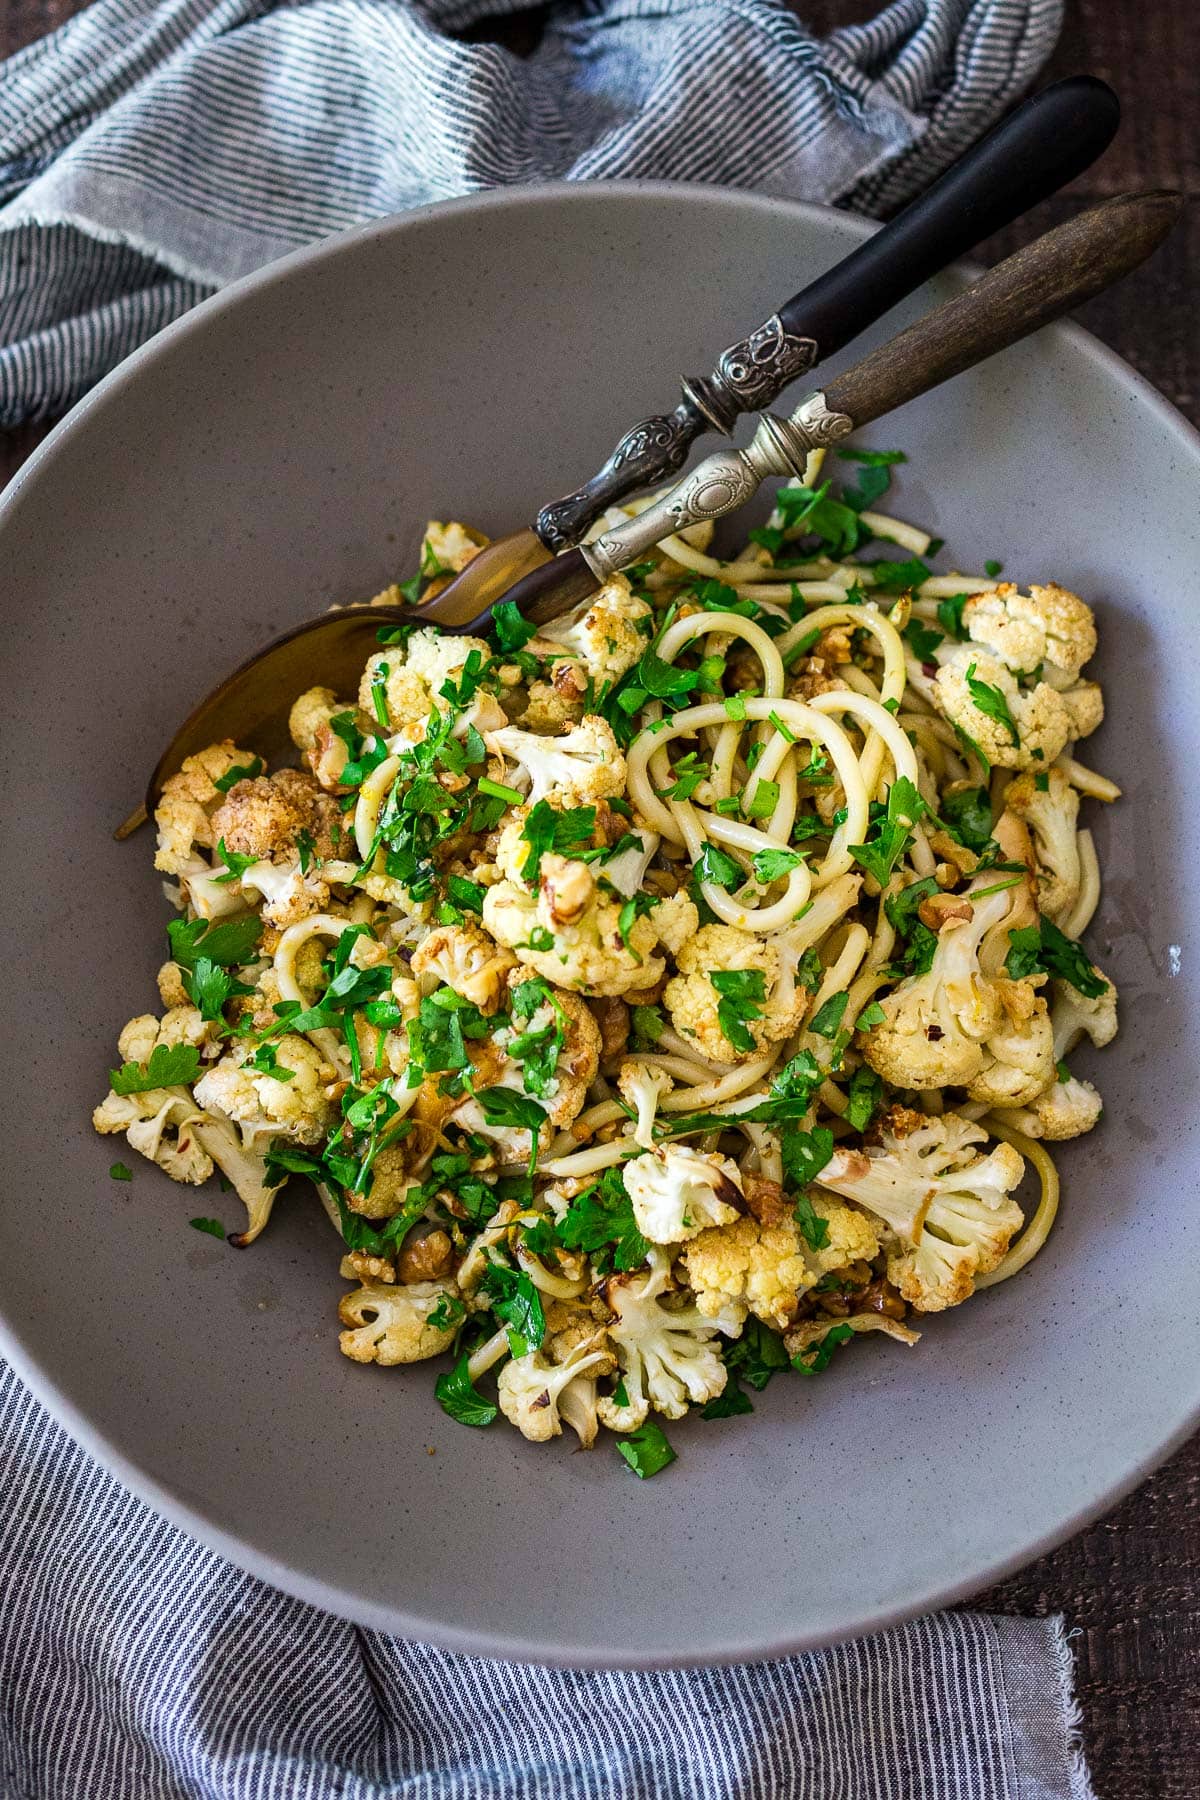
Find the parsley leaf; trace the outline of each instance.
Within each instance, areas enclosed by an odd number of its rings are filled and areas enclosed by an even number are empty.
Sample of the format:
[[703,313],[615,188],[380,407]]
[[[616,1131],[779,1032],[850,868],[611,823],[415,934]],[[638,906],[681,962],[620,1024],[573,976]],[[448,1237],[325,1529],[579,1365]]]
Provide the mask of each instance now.
[[1005,694],[999,687],[982,681],[975,676],[976,663],[972,662],[966,672],[966,682],[972,702],[983,715],[1002,725],[1009,734],[1013,745],[1020,745],[1019,733],[1011,715]]
[[945,795],[941,801],[941,811],[952,835],[961,843],[980,854],[991,840],[992,810],[989,792],[984,786],[959,790]]
[[787,876],[805,860],[800,853],[784,849],[767,849],[755,853],[752,862],[755,879],[765,885]]
[[885,812],[876,819],[867,843],[849,846],[851,855],[876,881],[881,889],[885,887],[898,861],[910,845],[912,828],[928,809],[916,786],[906,777],[898,777],[889,788]]
[[501,600],[492,607],[492,624],[498,645],[502,651],[519,651],[537,634],[538,626],[523,616],[515,602]]
[[225,1240],[226,1232],[222,1223],[216,1219],[203,1217],[190,1219],[189,1223],[192,1228],[210,1235],[221,1240]]
[[742,1334],[725,1349],[724,1358],[727,1367],[756,1391],[762,1391],[775,1373],[789,1367],[790,1359],[780,1336],[752,1314],[747,1318]]
[[182,1043],[169,1046],[160,1043],[153,1049],[147,1065],[127,1061],[119,1068],[109,1072],[110,1087],[116,1095],[126,1095],[192,1083],[199,1070],[199,1050],[194,1046]]
[[740,885],[744,879],[742,870],[735,860],[711,842],[707,841],[694,867],[694,877],[699,882],[709,882],[727,891],[734,889]]
[[734,1048],[743,1053],[753,1053],[756,1044],[747,1022],[761,1019],[766,996],[764,972],[760,970],[722,970],[709,973],[709,981],[719,996],[717,1012],[720,1030]]
[[789,1124],[781,1135],[781,1149],[785,1182],[794,1188],[802,1188],[815,1179],[833,1156],[834,1142],[831,1129],[819,1126],[809,1133]]
[[924,561],[917,557],[902,561],[879,560],[862,565],[872,571],[875,579],[875,590],[886,593],[901,593],[917,587],[930,578],[932,573]]
[[552,853],[581,860],[579,851],[595,849],[592,842],[595,833],[596,809],[594,805],[557,811],[545,798],[530,809],[520,835],[530,848],[521,872],[526,882],[533,884],[538,880],[542,855]]
[[710,1421],[747,1414],[754,1412],[753,1404],[735,1379],[729,1378],[723,1391],[705,1404],[700,1410],[701,1418]]
[[618,1437],[616,1446],[619,1454],[640,1479],[648,1479],[676,1460],[676,1455],[661,1428],[656,1423],[648,1422],[636,1430]]
[[829,1239],[829,1230],[828,1221],[816,1212],[811,1200],[807,1194],[801,1193],[795,1201],[794,1214],[800,1233],[811,1250],[817,1251],[827,1246]]
[[963,623],[963,613],[970,596],[965,593],[939,600],[937,607],[937,617],[947,636],[963,642],[966,638],[967,633]]
[[849,1341],[855,1335],[852,1327],[847,1324],[838,1324],[829,1329],[821,1340],[792,1359],[792,1366],[797,1372],[808,1375],[820,1373],[828,1366],[834,1351],[839,1345]]
[[476,1098],[488,1122],[503,1127],[529,1130],[531,1137],[530,1160],[530,1175],[536,1162],[540,1130],[547,1117],[546,1109],[537,1101],[509,1087],[498,1086],[478,1092]]
[[225,966],[238,966],[253,959],[262,934],[262,921],[256,914],[250,914],[243,918],[215,923],[208,923],[200,919],[189,921],[178,919],[171,920],[167,927],[172,959],[185,970],[194,968],[198,957],[203,956],[213,963]]
[[841,1027],[849,997],[848,992],[844,990],[830,996],[823,1004],[809,1022],[808,1029],[828,1040],[833,1039]]
[[124,1182],[132,1182],[132,1170],[122,1162],[119,1161],[110,1166],[109,1174],[111,1179]]
[[872,1001],[859,1015],[853,1028],[857,1031],[867,1031],[875,1025],[883,1022],[886,1016],[884,1009],[877,1001]]
[[600,1180],[573,1200],[557,1229],[558,1240],[564,1248],[582,1250],[594,1257],[612,1247],[612,1266],[619,1272],[635,1269],[645,1263],[650,1246],[637,1228],[630,1199],[620,1169],[615,1167],[605,1171]]
[[1097,998],[1108,991],[1108,983],[1090,961],[1080,945],[1068,937],[1047,918],[1042,917],[1038,926],[1009,930],[1010,949],[1005,964],[1006,973],[1014,980],[1042,971],[1066,981],[1086,998]]
[[235,982],[230,973],[206,956],[199,956],[196,961],[194,968],[184,976],[185,986],[190,998],[205,1020],[219,1020],[224,1005],[234,991],[245,993],[252,991],[244,984]]
[[895,965],[904,974],[924,974],[931,967],[938,940],[936,933],[918,918],[918,909],[922,901],[940,891],[934,878],[930,876],[910,884],[885,901],[885,914],[897,933],[903,947],[901,955]]
[[481,1280],[482,1289],[492,1302],[491,1310],[508,1329],[510,1349],[515,1358],[540,1347],[545,1336],[546,1324],[540,1294],[530,1277],[523,1271],[515,1271],[499,1263],[489,1263]]
[[934,662],[936,650],[945,642],[944,634],[927,625],[920,618],[912,617],[905,628],[903,634],[918,661],[924,665]]
[[260,757],[254,756],[251,763],[247,765],[234,765],[223,775],[214,779],[213,784],[218,791],[226,793],[242,779],[253,779],[262,774],[265,764]]
[[883,1089],[881,1078],[865,1064],[856,1071],[851,1081],[845,1118],[855,1131],[864,1132],[882,1103]]
[[465,1352],[459,1359],[453,1370],[439,1375],[435,1385],[435,1396],[445,1412],[458,1423],[474,1427],[487,1427],[497,1418],[498,1408],[478,1393],[471,1380],[469,1366],[471,1357]]

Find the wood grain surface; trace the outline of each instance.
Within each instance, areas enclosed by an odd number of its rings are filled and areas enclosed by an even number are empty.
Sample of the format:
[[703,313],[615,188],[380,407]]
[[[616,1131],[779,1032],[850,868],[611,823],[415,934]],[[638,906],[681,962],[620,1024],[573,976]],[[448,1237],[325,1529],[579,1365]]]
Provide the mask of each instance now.
[[[975,1608],[1026,1615],[1062,1612],[1072,1626],[1086,1747],[1100,1800],[1200,1800],[1200,1437],[1193,1439],[1106,1518],[972,1603]],[[1067,0],[1067,22],[1049,74],[1092,72],[1112,82],[1125,102],[1125,120],[1115,146],[1068,194],[1047,204],[986,246],[981,260],[993,261],[1085,203],[1136,187],[1175,186],[1193,198],[1188,215],[1150,267],[1082,309],[1080,320],[1142,372],[1194,422],[1200,423],[1200,325],[1195,301],[1200,274],[1200,0]],[[0,54],[10,54],[79,10],[73,0],[0,0]],[[796,0],[796,10],[818,30],[867,18],[877,9],[875,0]],[[45,433],[45,426],[0,435],[0,483],[7,479]],[[505,31],[505,41],[520,50],[536,37],[536,19]]]

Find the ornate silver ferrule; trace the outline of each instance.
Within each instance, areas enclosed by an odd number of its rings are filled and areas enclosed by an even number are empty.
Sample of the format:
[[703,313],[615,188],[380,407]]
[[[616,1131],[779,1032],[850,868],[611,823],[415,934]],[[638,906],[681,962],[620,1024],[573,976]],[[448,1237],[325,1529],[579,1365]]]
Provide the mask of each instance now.
[[802,476],[809,452],[833,443],[853,429],[849,416],[830,411],[821,392],[809,395],[788,419],[764,413],[749,445],[744,449],[724,448],[708,456],[677,485],[636,516],[612,528],[591,543],[580,546],[583,557],[600,581],[640,560],[664,538],[702,522],[725,516],[749,500],[767,476]]
[[789,334],[776,314],[746,338],[724,350],[710,376],[683,379],[683,399],[671,414],[647,417],[627,431],[597,474],[579,489],[541,509],[534,528],[545,547],[556,553],[579,542],[590,525],[609,507],[634,492],[665,480],[682,468],[696,438],[712,428],[728,435],[741,415],[770,405],[784,388],[814,365],[819,350],[814,340]]
[[790,335],[778,315],[773,315],[760,328],[722,353],[710,377],[685,377],[682,390],[719,432],[731,433],[739,415],[771,405],[785,386],[808,371],[816,362],[819,348],[814,340]]

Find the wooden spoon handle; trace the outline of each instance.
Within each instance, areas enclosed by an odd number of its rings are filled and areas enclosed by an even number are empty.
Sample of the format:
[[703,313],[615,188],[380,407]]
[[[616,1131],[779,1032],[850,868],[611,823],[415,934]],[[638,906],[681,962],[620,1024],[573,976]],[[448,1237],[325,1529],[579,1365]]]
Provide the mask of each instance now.
[[1184,205],[1180,193],[1160,190],[1119,196],[1090,209],[1040,237],[825,386],[825,404],[830,413],[845,415],[852,430],[892,411],[1008,347],[1091,298],[1136,268],[1157,248],[1176,222]]

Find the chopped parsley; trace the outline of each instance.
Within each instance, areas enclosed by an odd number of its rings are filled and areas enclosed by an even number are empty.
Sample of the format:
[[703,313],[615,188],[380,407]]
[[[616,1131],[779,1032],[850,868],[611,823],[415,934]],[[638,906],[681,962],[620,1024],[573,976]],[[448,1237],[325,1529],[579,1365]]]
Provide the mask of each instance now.
[[473,1427],[486,1427],[494,1421],[498,1413],[498,1407],[481,1396],[471,1381],[470,1370],[470,1354],[464,1353],[451,1371],[440,1374],[435,1385],[435,1396],[445,1412],[458,1423]]
[[976,663],[972,661],[966,672],[966,682],[971,699],[979,712],[1001,725],[1008,733],[1014,746],[1020,744],[1019,733],[1010,711],[1007,699],[1001,688],[978,679],[975,675]]
[[214,778],[213,785],[220,793],[227,793],[242,779],[254,779],[261,775],[265,766],[263,760],[255,755],[249,765],[234,764],[224,775]]
[[761,1019],[766,998],[765,977],[763,971],[755,969],[712,971],[708,980],[719,996],[717,1011],[719,1028],[726,1039],[741,1053],[752,1054],[756,1047],[755,1039],[748,1027],[749,1023]]
[[811,1200],[806,1193],[801,1193],[796,1200],[794,1210],[795,1219],[802,1237],[811,1250],[817,1251],[827,1246],[829,1239],[828,1221],[816,1212]]
[[222,1223],[214,1218],[202,1217],[197,1217],[189,1220],[189,1225],[194,1229],[212,1236],[222,1241],[226,1239],[226,1232]]
[[132,1182],[132,1170],[122,1162],[118,1161],[111,1165],[109,1171],[110,1178],[117,1181],[126,1182]]
[[492,607],[492,623],[497,642],[502,652],[520,651],[537,634],[538,626],[523,616],[515,602],[501,600]]
[[616,1446],[619,1454],[640,1479],[648,1479],[665,1468],[677,1458],[660,1426],[653,1422],[647,1422],[636,1430],[618,1437]]
[[881,889],[885,888],[897,863],[911,843],[913,827],[929,810],[915,785],[906,777],[899,777],[890,786],[885,808],[880,808],[870,828],[867,843],[849,846],[850,854],[875,880]]
[[242,918],[212,923],[199,919],[188,921],[176,919],[170,921],[167,928],[172,959],[184,970],[193,969],[201,955],[211,963],[227,967],[241,965],[254,959],[263,929],[261,919],[254,913]]
[[[846,1121],[853,1129],[861,1133],[866,1130],[883,1102],[883,1085],[880,1077],[865,1064],[854,1073],[849,1088]],[[880,1007],[880,1020],[884,1016]],[[859,1028],[863,1028],[860,1017]]]
[[1006,973],[1014,980],[1039,972],[1065,980],[1086,998],[1098,998],[1108,991],[1109,985],[1090,961],[1080,945],[1068,937],[1044,915],[1037,926],[1009,930],[1010,947],[1005,964]]
[[818,1342],[792,1358],[792,1366],[797,1372],[807,1375],[819,1374],[827,1367],[837,1347],[849,1341],[855,1335],[852,1326],[843,1323],[831,1327]]
[[523,1271],[515,1271],[499,1263],[489,1263],[483,1275],[480,1287],[491,1303],[492,1313],[507,1327],[511,1354],[518,1358],[540,1347],[545,1336],[546,1324],[540,1294],[530,1277]]
[[169,1046],[161,1043],[154,1048],[147,1063],[126,1062],[118,1069],[110,1070],[109,1079],[112,1092],[122,1096],[192,1083],[198,1073],[200,1060],[198,1048],[181,1043]]
[[649,1255],[649,1244],[637,1228],[630,1199],[619,1166],[605,1171],[598,1181],[572,1201],[556,1232],[557,1240],[563,1248],[583,1251],[592,1257],[599,1273],[611,1255],[612,1267],[620,1273],[639,1268]]
[[808,1029],[828,1040],[834,1039],[841,1027],[849,997],[848,992],[844,990],[830,996],[823,1004],[809,1022]]

